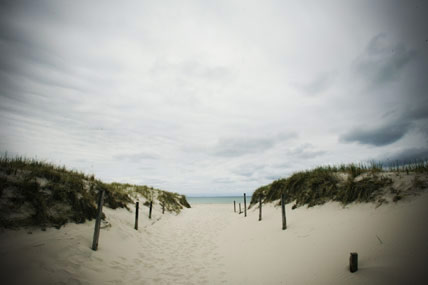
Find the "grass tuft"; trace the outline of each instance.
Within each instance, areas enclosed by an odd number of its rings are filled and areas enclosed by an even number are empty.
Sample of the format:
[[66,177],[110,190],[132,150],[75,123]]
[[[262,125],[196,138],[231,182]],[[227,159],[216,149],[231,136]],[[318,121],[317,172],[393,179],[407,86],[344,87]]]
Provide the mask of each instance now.
[[[258,202],[260,197],[265,202],[272,202],[279,199],[284,192],[287,204],[296,200],[294,208],[304,205],[313,206],[322,204],[328,201],[338,201],[345,205],[354,202],[373,202],[380,199],[384,189],[392,184],[392,180],[379,174],[388,171],[394,171],[409,174],[409,172],[428,172],[428,161],[419,161],[412,163],[388,165],[384,167],[381,163],[371,162],[368,164],[353,164],[334,166],[323,166],[310,170],[297,172],[287,178],[279,179],[269,184],[256,189],[252,196],[250,207]],[[423,182],[415,181],[415,186],[424,187]],[[397,194],[393,201],[401,200],[401,196]]]
[[120,208],[127,208],[137,193],[143,196],[149,201],[153,201],[157,197],[162,197],[162,201],[170,211],[179,212],[184,207],[189,206],[185,197],[178,194],[155,189],[151,187],[116,183],[108,184],[96,179],[93,175],[89,176],[73,170],[68,170],[63,166],[56,166],[49,163],[21,157],[11,158],[4,156],[0,158],[0,227],[13,228],[30,225],[45,228],[51,226],[59,228],[68,222],[82,223],[96,217],[96,203],[99,192],[105,190],[104,205],[113,209]]

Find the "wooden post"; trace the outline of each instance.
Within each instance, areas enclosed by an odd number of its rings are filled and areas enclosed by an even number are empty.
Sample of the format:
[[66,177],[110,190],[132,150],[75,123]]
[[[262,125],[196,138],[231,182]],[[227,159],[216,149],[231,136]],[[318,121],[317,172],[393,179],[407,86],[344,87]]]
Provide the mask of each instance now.
[[241,211],[241,203],[239,203],[239,214],[243,213]]
[[281,198],[282,217],[282,229],[285,230],[287,228],[286,221],[285,203],[285,195],[286,194],[282,193]]
[[263,220],[262,219],[262,199],[260,195],[259,200],[259,221]]
[[138,223],[139,207],[139,202],[136,202],[136,206],[135,221],[135,230],[138,230]]
[[98,206],[94,232],[92,248],[95,252],[97,250],[98,246],[99,237],[100,231],[100,227],[102,212],[103,203],[104,195],[105,190],[103,190],[99,193],[98,202]]
[[246,193],[244,193],[244,217],[248,216],[247,215],[246,206]]
[[236,214],[236,201],[234,201],[234,211]]
[[350,272],[353,273],[357,271],[358,271],[358,253],[354,252],[352,252],[350,253],[349,264]]
[[162,214],[164,214],[165,209],[165,205],[163,203],[162,205]]
[[150,201],[149,212],[149,219],[151,219],[152,213],[152,203],[154,202]]

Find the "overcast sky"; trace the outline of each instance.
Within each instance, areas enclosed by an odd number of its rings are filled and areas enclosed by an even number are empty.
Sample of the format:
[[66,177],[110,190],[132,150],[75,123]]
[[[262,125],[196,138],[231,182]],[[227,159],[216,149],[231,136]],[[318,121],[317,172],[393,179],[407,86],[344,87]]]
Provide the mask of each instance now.
[[94,174],[102,180],[143,184],[190,195],[226,195],[250,193],[258,187],[301,170],[327,164],[428,158],[428,1],[247,1],[74,1],[0,1],[0,151],[44,160]]

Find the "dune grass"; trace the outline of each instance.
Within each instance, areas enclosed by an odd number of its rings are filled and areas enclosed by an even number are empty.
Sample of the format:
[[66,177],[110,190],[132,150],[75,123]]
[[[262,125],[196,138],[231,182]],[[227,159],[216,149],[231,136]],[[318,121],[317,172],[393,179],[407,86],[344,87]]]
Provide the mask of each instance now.
[[191,207],[189,203],[187,201],[185,196],[183,195],[178,195],[180,194],[164,191],[163,191],[159,193],[158,199],[161,206],[164,206],[167,211],[170,211],[179,212],[182,207],[190,208]]
[[[256,189],[252,196],[250,207],[258,202],[260,197],[265,202],[272,202],[279,199],[284,192],[287,204],[293,201],[296,203],[293,207],[308,205],[309,207],[322,204],[328,201],[338,201],[345,205],[354,202],[373,202],[381,198],[384,188],[392,184],[392,179],[377,174],[388,172],[407,173],[414,172],[419,173],[428,172],[428,161],[417,162],[404,164],[396,164],[385,166],[379,163],[359,164],[353,164],[334,166],[323,166],[310,170],[297,172],[287,178],[279,179],[269,184]],[[401,199],[398,192],[393,201]]]
[[82,223],[96,217],[96,202],[100,191],[105,190],[104,205],[112,209],[125,208],[139,195],[148,200],[153,201],[157,199],[166,206],[167,211],[179,212],[184,207],[190,207],[185,196],[145,186],[116,183],[105,183],[97,179],[93,175],[89,175],[45,162],[21,157],[9,158],[4,156],[0,158],[0,227],[13,228],[30,225],[44,228],[50,226],[60,227],[68,222]]

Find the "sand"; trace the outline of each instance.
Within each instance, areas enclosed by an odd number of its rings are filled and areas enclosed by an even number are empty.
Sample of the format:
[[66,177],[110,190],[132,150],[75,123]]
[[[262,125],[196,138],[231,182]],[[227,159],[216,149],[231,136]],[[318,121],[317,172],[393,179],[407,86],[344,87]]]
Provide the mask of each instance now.
[[[310,208],[302,207],[291,211],[291,204],[287,205],[288,230],[281,230],[281,209],[272,205],[263,205],[263,221],[258,222],[258,208],[250,209],[246,218],[233,212],[233,205],[195,205],[179,214],[162,214],[155,206],[152,220],[148,220],[145,206],[141,211],[139,231],[134,230],[134,212],[125,209],[113,210],[105,208],[105,213],[111,226],[101,230],[98,252],[91,249],[94,221],[83,224],[69,224],[60,229],[34,230],[28,235],[28,229],[16,231],[5,230],[0,233],[1,276],[2,284],[424,284],[428,284],[426,257],[428,253],[428,192],[419,196],[377,207],[373,204],[354,204],[344,208],[336,202]],[[349,252],[359,253],[359,271],[351,274],[348,269]]]

